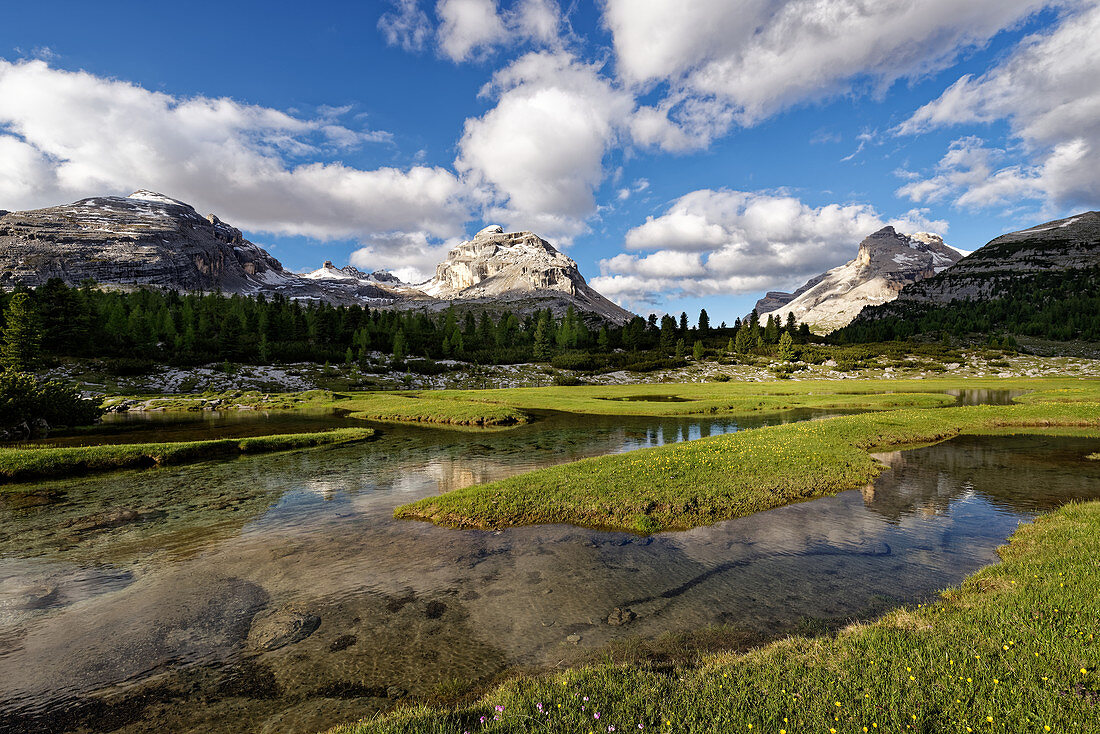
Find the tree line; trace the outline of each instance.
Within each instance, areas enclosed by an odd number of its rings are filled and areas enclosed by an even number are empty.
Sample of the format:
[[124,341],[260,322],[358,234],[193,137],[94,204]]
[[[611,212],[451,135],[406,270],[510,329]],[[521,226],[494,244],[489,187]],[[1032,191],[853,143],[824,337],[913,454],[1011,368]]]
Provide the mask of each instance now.
[[1035,273],[1027,277],[1009,276],[992,280],[987,286],[996,297],[958,300],[942,305],[890,303],[864,310],[853,323],[829,336],[831,342],[838,343],[865,343],[908,339],[915,336],[937,336],[970,337],[975,335],[1005,341],[1021,335],[1057,341],[1080,340],[1100,343],[1100,268],[1059,272]]
[[[412,358],[461,360],[481,364],[499,364],[553,360],[564,355],[625,353],[619,360],[681,360],[690,354],[698,358],[708,349],[745,353],[776,348],[786,334],[787,347],[809,341],[809,327],[792,319],[769,318],[762,322],[755,312],[743,321],[713,327],[704,308],[693,326],[686,315],[635,317],[622,326],[592,321],[570,306],[560,317],[545,309],[529,314],[460,311],[452,307],[441,312],[375,309],[358,305],[336,305],[274,297],[192,293],[146,288],[129,291],[99,288],[90,281],[73,288],[56,278],[33,290],[22,287],[0,296],[5,315],[5,350],[12,350],[11,360],[27,367],[37,358],[79,357],[155,361],[183,366],[221,362],[266,364],[296,362],[369,362],[378,351],[399,362]],[[11,316],[16,305],[20,316]]]

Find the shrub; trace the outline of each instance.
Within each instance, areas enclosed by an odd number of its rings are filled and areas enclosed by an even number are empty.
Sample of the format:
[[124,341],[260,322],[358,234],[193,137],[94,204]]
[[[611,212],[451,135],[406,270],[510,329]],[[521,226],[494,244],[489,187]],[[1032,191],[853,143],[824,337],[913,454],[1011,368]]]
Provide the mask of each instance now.
[[622,366],[622,369],[635,372],[649,372],[664,369],[673,369],[686,366],[686,361],[682,358],[650,358],[627,363]]
[[593,371],[601,369],[607,366],[609,361],[608,355],[591,354],[583,352],[567,352],[554,356],[549,362],[555,368],[560,369],[584,371]]
[[437,375],[442,374],[448,370],[447,366],[430,359],[410,359],[405,362],[405,369],[409,372],[422,375]]
[[563,375],[559,374],[554,376],[553,380],[553,384],[559,386],[578,386],[587,384],[584,380],[570,375]]
[[17,425],[23,422],[41,418],[53,425],[84,425],[94,423],[103,412],[97,401],[82,398],[75,387],[56,381],[41,381],[32,374],[7,371],[0,374],[0,427]]

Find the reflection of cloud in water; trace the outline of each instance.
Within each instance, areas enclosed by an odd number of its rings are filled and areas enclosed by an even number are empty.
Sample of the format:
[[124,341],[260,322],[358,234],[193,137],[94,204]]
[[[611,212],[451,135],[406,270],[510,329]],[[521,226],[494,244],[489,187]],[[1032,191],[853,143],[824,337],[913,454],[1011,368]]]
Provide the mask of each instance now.
[[[186,611],[228,586],[256,591],[221,611],[232,624],[260,598],[270,598],[269,609],[299,606],[322,619],[316,640],[259,657],[277,673],[311,671],[320,679],[339,678],[338,661],[347,660],[351,671],[384,659],[395,684],[414,691],[420,666],[458,640],[431,632],[460,619],[478,670],[503,664],[552,663],[624,636],[650,637],[724,623],[768,632],[806,616],[841,619],[869,613],[897,601],[922,600],[994,558],[993,550],[1037,504],[1100,491],[1100,464],[1079,459],[1097,448],[1069,440],[967,439],[885,457],[890,466],[867,490],[801,503],[705,528],[640,537],[557,525],[519,528],[501,532],[459,531],[391,518],[393,507],[412,499],[623,446],[689,436],[700,421],[663,421],[626,427],[606,421],[578,426],[523,427],[500,434],[452,434],[395,429],[373,444],[146,475],[143,493],[163,500],[179,523],[210,515],[227,524],[230,530],[187,541],[191,552],[153,563],[116,539],[129,537],[125,528],[106,531],[97,541],[125,559],[139,558],[142,583],[116,590],[104,581],[62,581],[59,586],[98,588],[98,594],[79,605],[46,609],[21,622],[38,641],[42,671],[81,671],[87,691],[98,687],[93,656],[103,655],[102,624],[149,638],[164,618],[179,620],[174,630],[192,659],[221,658],[226,641],[204,640],[203,621]],[[0,599],[13,598],[50,574],[0,563]],[[386,637],[332,654],[327,645],[339,635],[364,634],[361,629],[386,629]],[[102,478],[80,484],[84,493],[107,505],[128,496]],[[630,603],[639,617],[628,625],[613,628],[604,621],[612,608]],[[171,645],[156,643],[145,662],[160,665],[174,654]],[[44,527],[73,511],[58,507],[29,518]],[[0,657],[0,681],[19,678],[14,659]],[[249,704],[281,711],[306,702],[273,699]],[[3,519],[15,539],[21,526],[13,515]],[[263,504],[240,504],[260,487]],[[562,645],[571,633],[581,635],[580,646]],[[45,644],[48,635],[62,635],[65,644]],[[1069,470],[1059,452],[1077,457]],[[47,694],[51,683],[43,677],[36,682]],[[131,647],[137,665],[146,653]],[[458,646],[439,659],[454,660]],[[225,517],[245,516],[232,526]]]

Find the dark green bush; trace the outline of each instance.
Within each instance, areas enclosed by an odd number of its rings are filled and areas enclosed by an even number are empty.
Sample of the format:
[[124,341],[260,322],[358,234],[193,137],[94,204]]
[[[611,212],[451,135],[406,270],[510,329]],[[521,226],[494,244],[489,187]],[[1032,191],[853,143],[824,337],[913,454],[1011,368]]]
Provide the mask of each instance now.
[[582,371],[595,371],[607,368],[610,362],[610,355],[589,353],[577,351],[570,351],[554,356],[549,362],[555,369],[562,369]]
[[673,369],[685,366],[687,363],[685,359],[667,358],[652,358],[648,359],[642,359],[624,364],[621,369],[636,372],[648,372],[663,369]]
[[62,425],[70,426],[93,424],[103,411],[97,400],[83,399],[74,387],[58,381],[42,381],[30,373],[6,371],[0,374],[0,427],[6,427],[41,418],[53,426]]
[[434,361],[430,359],[410,359],[405,362],[405,369],[409,372],[421,375],[437,375],[442,374],[448,370],[448,366]]

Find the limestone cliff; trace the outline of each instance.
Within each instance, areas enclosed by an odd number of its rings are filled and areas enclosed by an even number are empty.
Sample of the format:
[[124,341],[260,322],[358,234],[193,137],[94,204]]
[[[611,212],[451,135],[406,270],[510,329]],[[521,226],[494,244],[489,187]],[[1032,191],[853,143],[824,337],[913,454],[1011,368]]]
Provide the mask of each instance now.
[[1037,275],[1100,268],[1100,211],[1090,211],[999,236],[959,261],[948,270],[905,290],[899,298],[898,307],[916,303],[943,305],[956,300],[991,299],[1000,297],[1023,281]]
[[793,313],[797,321],[808,323],[814,331],[822,333],[834,330],[851,322],[864,307],[883,304],[897,298],[902,289],[948,268],[962,257],[961,253],[945,245],[938,235],[926,233],[902,234],[887,226],[863,239],[854,259],[813,279],[793,294],[771,292],[756,305],[763,318],[775,314],[785,321],[788,313]]
[[453,249],[432,280],[415,287],[382,270],[367,274],[350,265],[338,269],[329,261],[312,273],[298,274],[285,270],[279,261],[213,214],[203,217],[190,204],[144,189],[125,197],[96,197],[61,206],[21,212],[0,211],[0,288],[13,288],[18,282],[34,287],[56,277],[73,286],[89,278],[104,286],[124,288],[150,286],[186,291],[281,295],[289,298],[384,308],[439,310],[450,307],[528,313],[548,307],[558,316],[571,306],[600,320],[623,324],[633,316],[589,287],[574,261],[531,232],[506,233],[499,227],[490,227]]
[[615,323],[624,323],[632,317],[631,313],[613,303],[591,288],[580,273],[576,262],[560,252],[549,243],[531,232],[506,233],[501,226],[493,225],[482,230],[472,239],[456,246],[448,254],[446,260],[438,265],[435,277],[417,288],[427,295],[442,300],[499,300],[517,302],[545,299],[554,311],[553,303],[571,302],[578,308]]

